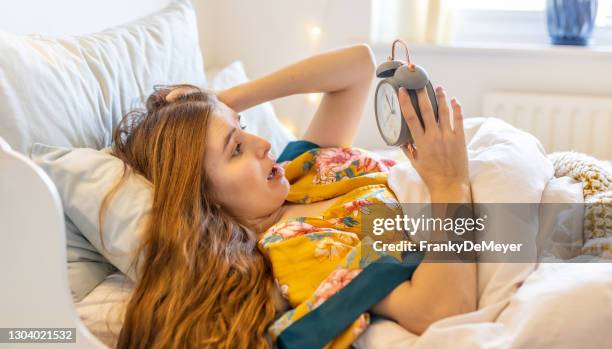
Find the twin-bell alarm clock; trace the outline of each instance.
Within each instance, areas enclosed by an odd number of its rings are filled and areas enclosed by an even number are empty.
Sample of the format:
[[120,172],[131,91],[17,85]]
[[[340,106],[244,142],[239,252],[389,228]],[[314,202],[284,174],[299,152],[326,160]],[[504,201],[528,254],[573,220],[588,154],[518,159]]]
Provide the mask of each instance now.
[[[382,79],[377,86],[375,96],[375,115],[379,131],[387,145],[394,146],[401,146],[413,143],[413,139],[403,116],[399,103],[399,87],[406,88],[421,125],[425,128],[418,102],[416,90],[426,88],[431,102],[436,120],[438,120],[438,105],[434,90],[427,73],[422,67],[411,63],[406,43],[398,39],[392,43],[391,54],[386,61],[377,67],[376,76]],[[395,60],[395,46],[399,43],[404,46],[407,61]]]

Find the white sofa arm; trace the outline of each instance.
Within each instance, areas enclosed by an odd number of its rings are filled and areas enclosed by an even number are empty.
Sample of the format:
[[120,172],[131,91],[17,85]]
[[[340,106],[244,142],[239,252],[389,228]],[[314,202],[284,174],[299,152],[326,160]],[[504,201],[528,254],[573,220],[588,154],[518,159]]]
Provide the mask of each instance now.
[[[0,299],[0,328],[76,328],[76,348],[105,348],[105,345],[92,335],[80,320],[73,304],[69,287],[66,262],[66,247],[63,211],[60,198],[54,185],[45,173],[26,157],[12,150],[4,140],[0,137]],[[30,347],[71,347],[75,344],[59,344],[55,346],[48,344],[16,344],[19,348]]]

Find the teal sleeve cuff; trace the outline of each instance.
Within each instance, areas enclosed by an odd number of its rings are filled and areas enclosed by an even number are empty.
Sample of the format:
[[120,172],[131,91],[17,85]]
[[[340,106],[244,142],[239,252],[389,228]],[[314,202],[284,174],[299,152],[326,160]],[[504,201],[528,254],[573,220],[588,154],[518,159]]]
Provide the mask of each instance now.
[[289,142],[279,156],[276,161],[279,162],[289,161],[294,159],[300,155],[307,151],[315,148],[319,148],[319,146],[312,142],[304,140],[297,140]]

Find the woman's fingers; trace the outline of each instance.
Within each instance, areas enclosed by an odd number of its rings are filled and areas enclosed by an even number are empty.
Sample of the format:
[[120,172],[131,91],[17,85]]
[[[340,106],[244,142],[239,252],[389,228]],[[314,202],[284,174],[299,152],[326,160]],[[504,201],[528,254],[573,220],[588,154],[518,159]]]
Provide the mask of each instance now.
[[420,109],[421,113],[421,118],[422,116],[425,126],[425,132],[430,132],[430,130],[437,130],[437,126],[435,118],[433,111],[433,108],[426,89],[422,87],[422,89],[417,90],[417,95]]
[[399,101],[402,114],[409,128],[411,133],[414,140],[418,145],[420,138],[424,135],[424,131],[418,119],[415,109],[412,104],[411,100],[406,89],[401,87],[399,91]]
[[411,145],[413,144],[408,144],[400,147],[403,152],[413,165],[414,165],[416,160],[417,160],[417,153],[416,149]]
[[438,102],[438,113],[440,129],[441,129],[443,133],[451,133],[452,131],[450,120],[450,112],[446,96],[444,89],[440,85],[436,89],[436,94]]
[[451,106],[453,111],[453,130],[455,134],[459,136],[463,139],[464,138],[463,119],[462,107],[456,98],[452,98],[451,102]]

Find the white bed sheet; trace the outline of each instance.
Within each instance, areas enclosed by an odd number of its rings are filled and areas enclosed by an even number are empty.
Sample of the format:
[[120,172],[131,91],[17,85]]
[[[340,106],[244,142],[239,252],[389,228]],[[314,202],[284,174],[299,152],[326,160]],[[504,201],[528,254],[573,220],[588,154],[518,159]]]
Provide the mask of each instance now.
[[110,347],[115,347],[116,336],[119,334],[123,320],[124,310],[129,296],[133,288],[133,284],[129,278],[124,274],[118,271],[106,277],[104,281],[93,289],[90,293],[79,302],[75,304],[76,309],[82,321],[94,335],[104,343]]
[[598,264],[558,263],[541,263],[531,274],[508,302],[500,302],[480,309],[476,312],[444,319],[434,324],[420,337],[405,330],[395,323],[385,320],[375,321],[359,339],[356,344],[357,348],[413,349],[428,348],[579,348],[607,348],[612,341],[612,334],[609,329],[612,322],[612,265],[609,261]]

